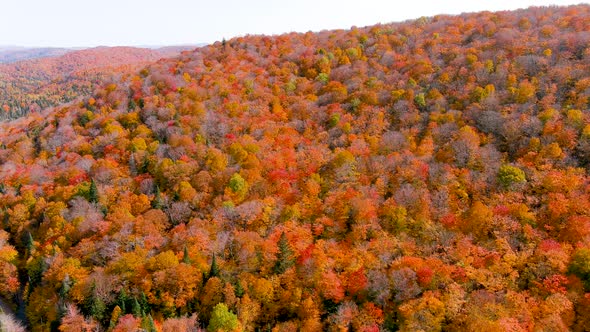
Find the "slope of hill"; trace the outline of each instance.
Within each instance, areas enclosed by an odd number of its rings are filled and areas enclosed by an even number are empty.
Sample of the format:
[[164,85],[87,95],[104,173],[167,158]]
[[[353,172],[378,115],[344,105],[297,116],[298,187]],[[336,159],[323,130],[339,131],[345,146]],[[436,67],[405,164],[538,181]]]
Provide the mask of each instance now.
[[123,76],[78,102],[0,124],[0,217],[4,230],[0,232],[0,294],[22,299],[32,331],[91,329],[193,331],[206,327],[208,331],[396,331],[473,331],[590,330],[590,115],[588,111],[590,92],[590,5],[426,18],[402,23],[315,33],[241,37],[151,64],[134,75]]
[[149,63],[164,57],[172,57],[189,47],[168,47],[157,49],[148,49],[128,47],[99,47],[76,51],[72,51],[60,56],[48,57],[6,64],[0,64],[0,105],[3,111],[0,115],[0,119],[8,119],[22,116],[34,111],[68,102],[78,97],[90,94],[97,85],[109,79],[115,74],[119,75],[135,71]]

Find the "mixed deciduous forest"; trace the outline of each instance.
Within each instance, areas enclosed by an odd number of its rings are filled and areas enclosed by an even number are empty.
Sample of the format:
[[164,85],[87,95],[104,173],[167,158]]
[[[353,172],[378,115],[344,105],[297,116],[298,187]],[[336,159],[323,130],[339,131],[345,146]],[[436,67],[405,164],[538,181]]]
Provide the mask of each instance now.
[[[95,89],[105,82],[126,74],[134,73],[150,63],[154,62],[161,58],[174,56],[190,47],[170,47],[158,49],[150,49],[127,47],[100,47],[75,51],[64,49],[33,49],[28,51],[16,52],[16,56],[20,55],[38,52],[42,58],[0,64],[0,120],[14,119],[50,107],[70,102],[81,96],[91,95]],[[2,54],[0,48],[0,61]],[[52,56],[53,52],[58,56]]]
[[590,98],[590,5],[433,17],[347,30],[234,38],[163,60],[102,86],[92,96],[0,124],[0,294],[12,302],[32,331],[285,331],[590,331]]

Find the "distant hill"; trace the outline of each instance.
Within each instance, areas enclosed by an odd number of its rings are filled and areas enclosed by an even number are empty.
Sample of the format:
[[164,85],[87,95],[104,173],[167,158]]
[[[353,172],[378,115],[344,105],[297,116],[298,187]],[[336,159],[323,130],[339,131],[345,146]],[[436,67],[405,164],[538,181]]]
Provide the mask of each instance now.
[[[185,50],[195,48],[191,46],[171,46],[154,49],[129,47],[101,47],[79,50],[71,50],[61,55],[0,64],[0,106],[5,111],[0,115],[0,119],[19,117],[29,112],[71,101],[77,97],[91,93],[96,86],[114,75],[128,73],[159,59],[174,56]],[[35,54],[51,54],[39,51]]]
[[[85,47],[61,48],[51,47],[32,47],[10,46],[0,46],[0,64],[5,63],[11,63],[19,61],[61,56],[71,52],[89,49]],[[188,45],[163,46],[159,45],[151,46],[139,46],[133,48],[140,49],[148,49],[157,51],[164,57],[170,55],[174,55],[182,51],[191,49],[207,45],[204,43],[198,43],[200,44]]]
[[48,75],[52,74],[56,71],[63,75],[79,70],[86,69],[94,69],[104,67],[116,67],[121,65],[142,62],[152,62],[164,57],[176,54],[185,49],[167,48],[161,50],[130,47],[102,47],[92,48],[69,52],[57,57],[33,59],[25,61],[21,61],[6,65],[0,66],[8,72],[12,70],[18,72],[33,73],[36,71],[44,70]]
[[208,44],[206,43],[197,43],[195,44],[174,45],[168,46],[164,45],[142,45],[136,46],[134,47],[143,48],[153,49],[156,50],[163,51],[171,49],[173,50],[176,49],[180,49],[187,50],[205,46]]
[[29,48],[9,46],[0,46],[0,63],[10,63],[18,61],[40,58],[53,57],[60,56],[65,54],[69,52],[75,51],[75,49],[61,48]]

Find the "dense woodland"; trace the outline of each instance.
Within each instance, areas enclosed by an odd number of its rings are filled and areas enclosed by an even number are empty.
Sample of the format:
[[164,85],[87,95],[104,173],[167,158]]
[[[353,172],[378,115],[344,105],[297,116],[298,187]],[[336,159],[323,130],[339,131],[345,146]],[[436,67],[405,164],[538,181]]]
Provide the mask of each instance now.
[[[95,89],[105,82],[114,79],[127,73],[134,73],[149,64],[163,57],[172,57],[191,47],[170,47],[158,49],[150,49],[127,47],[100,47],[89,49],[74,51],[63,49],[50,49],[46,52],[54,51],[56,57],[44,54],[45,49],[34,49],[27,52],[23,51],[25,55],[31,53],[35,50],[42,54],[43,58],[0,64],[0,121],[24,116],[32,112],[38,112],[43,109],[72,101],[81,96],[91,95]],[[3,55],[0,51],[0,61]]]
[[371,27],[274,36],[247,36],[220,42],[154,64],[102,87],[91,97],[0,125],[0,244],[0,294],[11,300],[32,331],[228,331],[590,331],[590,75],[590,5],[434,17]]

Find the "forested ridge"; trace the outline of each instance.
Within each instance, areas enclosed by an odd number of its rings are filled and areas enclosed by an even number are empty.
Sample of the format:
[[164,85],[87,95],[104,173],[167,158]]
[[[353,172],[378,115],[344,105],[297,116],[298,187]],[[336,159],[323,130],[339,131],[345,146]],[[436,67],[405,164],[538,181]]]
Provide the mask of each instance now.
[[[177,55],[184,50],[191,49],[191,47],[176,46],[157,49],[149,49],[129,47],[98,47],[89,49],[77,50],[55,49],[57,56],[46,55],[39,58],[31,59],[9,63],[0,63],[0,120],[12,119],[25,116],[31,112],[38,112],[43,109],[73,101],[78,97],[90,95],[105,82],[130,73],[134,73],[150,63],[164,57],[169,57]],[[41,53],[46,49],[34,49],[27,52],[33,52],[37,50]]]
[[8,63],[32,59],[50,57],[55,57],[63,55],[69,52],[75,51],[75,49],[61,48],[40,47],[34,48],[14,46],[0,46],[0,63]]
[[232,38],[162,61],[103,85],[91,97],[0,124],[0,294],[19,305],[32,331],[251,331],[590,331],[590,113],[590,6],[581,5],[434,17],[346,30]]

